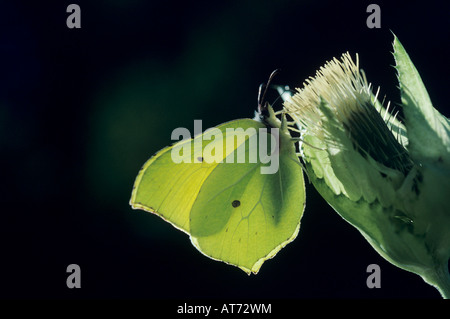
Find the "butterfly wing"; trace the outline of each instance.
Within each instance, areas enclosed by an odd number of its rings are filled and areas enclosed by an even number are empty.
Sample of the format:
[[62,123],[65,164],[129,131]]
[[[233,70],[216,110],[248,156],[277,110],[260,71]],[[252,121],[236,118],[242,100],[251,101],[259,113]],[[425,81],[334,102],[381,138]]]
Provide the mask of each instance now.
[[[134,184],[130,204],[135,209],[141,209],[158,215],[170,223],[177,228],[189,233],[190,232],[189,221],[189,215],[194,202],[205,180],[218,165],[220,161],[213,162],[204,157],[203,150],[210,144],[218,144],[220,141],[203,139],[203,134],[192,139],[184,140],[163,149],[150,158],[143,166],[139,172]],[[239,127],[246,129],[250,127],[254,127],[257,122],[249,119],[243,119],[225,123],[217,127],[225,136],[227,127]],[[190,148],[190,154],[185,154],[188,158],[186,162],[175,163],[172,156],[172,151],[176,148],[182,148],[184,145]],[[195,146],[198,139],[202,139],[201,148],[197,149]],[[226,151],[226,145],[223,145],[224,150],[222,160],[228,155]],[[228,151],[234,151],[233,148]]]
[[[290,143],[291,147],[284,147],[279,155],[279,169],[273,174],[261,174],[261,168],[264,164],[258,159],[249,163],[251,152],[258,152],[258,147],[251,146],[250,139],[256,134],[261,139],[259,128],[266,128],[262,123],[248,119],[227,122],[217,127],[222,133],[221,138],[202,142],[202,149],[195,150],[193,140],[180,142],[159,152],[146,163],[137,178],[131,201],[132,207],[143,209],[157,214],[175,226],[190,234],[192,243],[206,256],[237,266],[248,273],[252,272],[257,273],[263,262],[274,255],[297,235],[304,208],[305,198],[303,175],[292,142],[281,139],[281,143]],[[185,163],[175,164],[170,155],[172,149],[182,143],[191,143],[192,151],[192,161],[196,158],[203,158],[201,163]],[[243,138],[236,140],[233,148],[226,150],[227,129],[242,129]],[[204,152],[207,147],[217,147],[213,155],[221,148],[222,163],[210,162]],[[246,158],[246,163],[237,163],[237,154],[242,151]],[[234,156],[234,163],[230,163],[230,156]]]
[[[292,144],[292,148],[284,148],[279,157],[279,168],[274,174],[261,174],[261,168],[264,164],[259,161],[252,163],[221,164],[215,168],[204,182],[190,213],[191,239],[194,245],[202,252],[210,257],[239,267],[248,273],[257,273],[263,262],[273,256],[296,237],[300,226],[300,220],[304,211],[305,193],[303,175],[293,145],[290,141],[284,141]],[[247,143],[238,147],[245,147],[247,156],[251,149]]]

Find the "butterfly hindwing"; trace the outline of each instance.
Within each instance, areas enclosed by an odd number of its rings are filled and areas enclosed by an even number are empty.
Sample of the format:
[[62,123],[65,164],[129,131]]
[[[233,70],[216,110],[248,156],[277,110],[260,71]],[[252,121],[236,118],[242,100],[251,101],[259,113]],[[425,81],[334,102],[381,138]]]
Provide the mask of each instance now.
[[297,162],[298,160],[294,151],[289,154],[280,154],[279,170],[273,174],[261,174],[261,163],[252,164],[250,163],[236,164],[231,167],[227,164],[216,167],[204,182],[191,212],[191,234],[193,243],[207,256],[238,266],[248,273],[252,272],[256,273],[264,261],[274,256],[278,251],[295,238],[298,232],[305,201],[305,192],[301,166]]

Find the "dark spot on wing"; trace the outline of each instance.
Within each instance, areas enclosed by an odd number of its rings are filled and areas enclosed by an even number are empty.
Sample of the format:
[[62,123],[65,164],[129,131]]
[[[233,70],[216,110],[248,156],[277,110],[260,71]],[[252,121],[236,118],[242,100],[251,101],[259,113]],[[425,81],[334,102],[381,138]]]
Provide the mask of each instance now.
[[203,157],[198,157],[197,159],[199,162],[203,162],[204,158],[203,160]]
[[239,207],[241,204],[242,203],[238,200],[234,200],[232,203],[232,206],[235,208]]

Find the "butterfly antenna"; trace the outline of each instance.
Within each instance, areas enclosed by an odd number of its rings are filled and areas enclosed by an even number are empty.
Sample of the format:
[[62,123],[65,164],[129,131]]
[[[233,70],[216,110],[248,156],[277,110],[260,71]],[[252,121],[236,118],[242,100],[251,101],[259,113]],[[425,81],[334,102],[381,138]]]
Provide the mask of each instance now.
[[[280,70],[281,69],[276,69],[271,73],[267,82],[267,84],[262,84],[259,86],[258,95],[258,111],[261,115],[264,110],[265,110],[266,106],[264,104],[263,106],[265,96],[270,84],[274,77]],[[264,86],[264,91],[262,91],[262,90]]]
[[[287,94],[291,97],[292,96],[293,96],[295,92],[287,86],[283,87],[279,85],[270,85],[270,88],[273,89],[277,90],[279,94],[277,98],[273,101],[272,106],[275,106],[277,102],[281,99],[284,101],[285,101],[285,99],[284,95]],[[278,115],[284,112],[285,111],[282,110],[275,112],[275,115]]]

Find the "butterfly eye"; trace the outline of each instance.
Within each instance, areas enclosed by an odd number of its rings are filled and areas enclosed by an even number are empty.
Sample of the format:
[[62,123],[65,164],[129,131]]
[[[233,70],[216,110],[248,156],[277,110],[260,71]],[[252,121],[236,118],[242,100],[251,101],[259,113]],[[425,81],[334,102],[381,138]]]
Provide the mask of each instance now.
[[198,157],[197,159],[199,162],[203,162],[204,158],[203,160],[203,157]]
[[235,208],[239,207],[241,203],[239,200],[235,200],[232,202],[232,206]]

